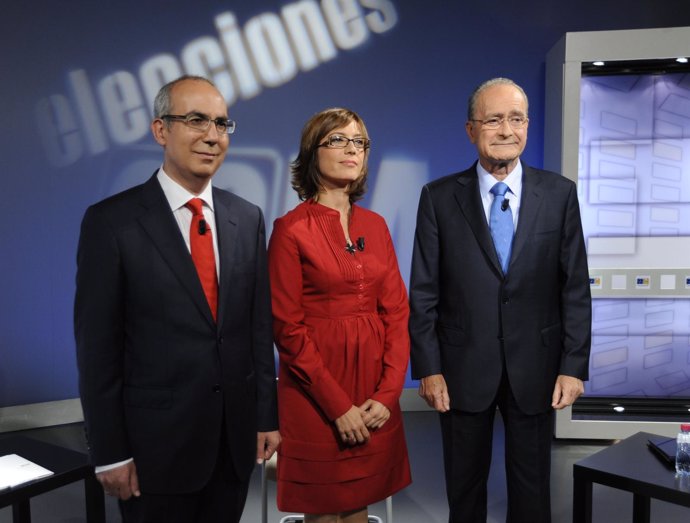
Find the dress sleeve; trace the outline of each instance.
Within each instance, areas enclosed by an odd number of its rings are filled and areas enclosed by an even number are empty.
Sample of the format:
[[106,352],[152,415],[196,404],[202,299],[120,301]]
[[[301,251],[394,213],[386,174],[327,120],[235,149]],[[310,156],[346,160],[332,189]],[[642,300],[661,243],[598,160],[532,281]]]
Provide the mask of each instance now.
[[383,371],[375,392],[372,398],[385,405],[390,409],[397,404],[403,388],[410,354],[410,343],[408,330],[409,308],[406,290],[400,273],[396,255],[390,234],[384,223],[385,235],[385,262],[386,270],[381,291],[377,299],[378,312],[385,328],[385,339],[383,359]]
[[312,339],[304,322],[304,312],[302,307],[303,279],[301,260],[298,244],[290,228],[284,221],[279,219],[275,222],[268,249],[272,300],[274,340],[277,346],[281,363],[293,378],[321,409],[327,418],[333,421],[349,410],[353,405],[352,400],[333,377],[324,364],[318,349]]

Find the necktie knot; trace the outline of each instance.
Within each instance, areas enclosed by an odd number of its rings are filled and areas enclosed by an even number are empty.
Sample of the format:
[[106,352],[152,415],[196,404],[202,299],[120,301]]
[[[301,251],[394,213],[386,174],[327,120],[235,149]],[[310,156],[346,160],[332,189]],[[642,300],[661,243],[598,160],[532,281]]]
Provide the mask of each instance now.
[[504,196],[508,190],[509,189],[507,185],[503,182],[497,182],[497,183],[493,185],[490,191],[495,197]]
[[194,216],[203,215],[203,201],[199,198],[193,198],[184,205],[192,212]]

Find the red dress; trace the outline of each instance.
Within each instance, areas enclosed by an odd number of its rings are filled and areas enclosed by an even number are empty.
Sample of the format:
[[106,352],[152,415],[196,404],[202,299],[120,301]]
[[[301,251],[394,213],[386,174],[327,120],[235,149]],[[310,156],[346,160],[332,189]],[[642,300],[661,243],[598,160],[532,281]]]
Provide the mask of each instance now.
[[[269,263],[274,321],[274,336],[280,358],[278,390],[281,442],[278,453],[278,482],[277,505],[282,512],[333,513],[357,509],[381,500],[407,486],[411,481],[408,458],[399,403],[409,357],[408,317],[409,313],[406,290],[400,275],[390,234],[382,217],[362,207],[352,206],[350,232],[352,241],[362,238],[364,248],[348,253],[338,211],[308,200],[275,221],[269,247]],[[379,429],[370,431],[370,441],[361,445],[349,446],[342,443],[334,422],[354,405],[359,406],[369,397],[383,404],[392,412],[389,420]]]

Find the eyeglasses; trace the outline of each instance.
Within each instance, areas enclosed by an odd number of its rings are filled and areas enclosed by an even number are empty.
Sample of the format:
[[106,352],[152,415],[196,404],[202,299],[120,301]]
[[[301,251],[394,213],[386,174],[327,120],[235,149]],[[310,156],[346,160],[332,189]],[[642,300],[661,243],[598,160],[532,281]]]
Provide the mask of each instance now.
[[511,116],[507,118],[503,117],[493,117],[488,119],[482,120],[474,119],[470,119],[470,121],[475,122],[480,122],[485,128],[490,129],[497,129],[501,127],[507,119],[509,126],[513,129],[520,129],[524,127],[527,123],[529,119],[523,116]]
[[333,134],[328,137],[325,142],[321,143],[316,147],[323,147],[343,149],[346,148],[351,141],[355,148],[359,150],[368,149],[371,143],[369,139],[363,137],[349,138],[345,136],[337,134]]
[[180,121],[187,126],[193,129],[201,132],[205,132],[209,129],[211,122],[213,122],[218,133],[230,135],[234,133],[236,128],[236,122],[232,120],[220,117],[212,120],[209,116],[199,113],[190,113],[185,115],[177,115],[167,114],[160,117],[162,119]]

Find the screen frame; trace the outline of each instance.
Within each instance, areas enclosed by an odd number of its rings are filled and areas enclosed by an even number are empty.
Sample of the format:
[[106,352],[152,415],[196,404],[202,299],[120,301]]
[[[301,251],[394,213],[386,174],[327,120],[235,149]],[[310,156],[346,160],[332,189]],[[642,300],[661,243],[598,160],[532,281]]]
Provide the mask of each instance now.
[[[567,33],[547,52],[546,69],[544,146],[544,167],[562,174],[577,183],[579,167],[580,105],[581,101],[580,84],[584,69],[585,75],[594,61],[618,62],[619,68],[629,67],[634,62],[641,66],[658,68],[660,62],[688,55],[687,43],[690,39],[690,27]],[[622,417],[614,410],[616,398],[607,397],[600,400],[600,406],[610,405],[610,416],[585,419],[577,411],[579,407],[569,407],[556,413],[555,434],[557,438],[604,439],[622,439],[642,430],[671,437],[677,433],[678,427],[677,417],[667,421],[652,419],[647,415]],[[690,416],[690,410],[686,404],[687,400],[681,400],[678,409],[685,409],[686,418]]]

